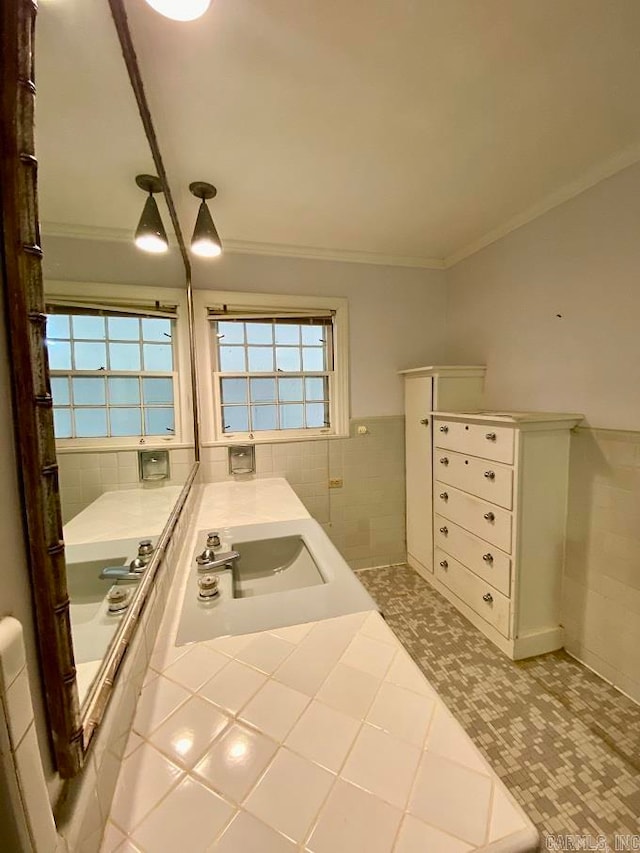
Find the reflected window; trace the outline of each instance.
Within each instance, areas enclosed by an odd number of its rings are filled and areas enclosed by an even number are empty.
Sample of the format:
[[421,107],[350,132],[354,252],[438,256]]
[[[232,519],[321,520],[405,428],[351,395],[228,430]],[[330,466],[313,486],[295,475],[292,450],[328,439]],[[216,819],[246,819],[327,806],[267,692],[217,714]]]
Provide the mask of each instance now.
[[175,319],[168,317],[143,317],[109,311],[74,313],[71,308],[67,312],[48,306],[52,313],[47,314],[47,341],[53,403],[55,435],[57,439],[82,439],[150,437],[175,436],[175,404],[177,375],[175,371]]

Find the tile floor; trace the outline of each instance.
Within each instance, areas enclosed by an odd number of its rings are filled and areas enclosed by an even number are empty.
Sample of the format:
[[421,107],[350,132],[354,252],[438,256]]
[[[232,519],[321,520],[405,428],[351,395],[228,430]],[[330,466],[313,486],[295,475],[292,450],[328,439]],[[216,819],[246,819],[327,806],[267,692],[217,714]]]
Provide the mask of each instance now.
[[360,571],[358,576],[380,605],[391,628],[545,838],[558,835],[604,836],[613,850],[616,836],[640,833],[640,707],[562,651],[519,662],[510,661],[437,592],[408,566]]

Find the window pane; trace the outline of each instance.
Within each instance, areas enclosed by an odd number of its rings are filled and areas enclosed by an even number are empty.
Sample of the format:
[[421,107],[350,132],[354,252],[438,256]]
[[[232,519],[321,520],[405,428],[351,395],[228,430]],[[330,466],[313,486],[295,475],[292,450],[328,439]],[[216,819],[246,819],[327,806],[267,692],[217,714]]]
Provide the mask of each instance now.
[[227,344],[244,344],[245,340],[244,331],[244,323],[240,322],[231,322],[219,321],[217,324],[217,335],[221,343]]
[[108,337],[113,340],[131,340],[136,341],[140,339],[140,322],[138,318],[132,317],[108,317],[107,321]]
[[303,428],[304,424],[303,417],[303,406],[300,404],[285,404],[280,407],[280,411],[281,429],[294,429]]
[[250,379],[250,397],[252,402],[275,401],[276,398],[275,389],[276,384],[274,379],[268,379]]
[[54,408],[53,412],[54,422],[54,430],[55,438],[59,439],[72,437],[71,414],[71,409],[58,409]]
[[248,347],[248,370],[251,372],[273,372],[273,347]]
[[328,383],[326,378],[320,377],[315,378],[305,378],[305,394],[307,400],[328,400]]
[[300,326],[296,324],[275,324],[275,340],[277,344],[298,345],[300,344]]
[[65,377],[51,377],[50,382],[54,405],[70,405],[70,392],[68,379]]
[[222,420],[224,432],[248,432],[248,407],[242,406],[224,406],[223,411]]
[[63,315],[47,315],[46,334],[47,338],[59,338],[70,339],[70,320],[69,316]]
[[279,399],[283,401],[302,401],[303,397],[303,382],[301,378],[284,378],[286,379],[278,379]]
[[303,371],[320,371],[324,369],[324,348],[316,347],[303,347]]
[[142,380],[143,390],[143,396],[145,404],[169,403],[173,403],[173,380],[169,378],[145,378]]
[[138,378],[130,377],[124,377],[120,378],[109,378],[108,382],[109,386],[109,398],[111,404],[134,404],[139,405],[140,401],[140,387]]
[[71,343],[48,340],[47,345],[49,368],[52,370],[71,370]]
[[246,370],[244,348],[239,346],[220,346],[220,370],[223,372],[243,372]]
[[75,405],[106,405],[106,396],[105,379],[97,377],[93,378],[72,378],[72,385],[73,399]]
[[222,399],[224,403],[247,403],[247,380],[242,378],[236,379],[223,379],[221,383],[222,387]]
[[138,436],[142,434],[141,425],[141,410],[138,408],[115,408],[110,410],[111,436]]
[[171,372],[173,369],[173,357],[171,345],[149,344],[143,344],[144,370],[149,371],[162,371]]
[[170,319],[158,318],[147,318],[142,320],[142,332],[144,341],[157,341],[166,342],[171,339],[172,328]]
[[262,344],[271,345],[273,342],[273,325],[270,323],[257,323],[251,322],[246,324],[247,342],[251,344]]
[[147,435],[171,435],[175,433],[174,424],[174,409],[168,408],[153,408],[145,409],[145,430]]
[[324,343],[324,340],[326,336],[326,331],[324,327],[319,325],[309,326],[302,325],[302,341],[303,345],[317,346]]
[[76,437],[107,437],[107,420],[106,409],[88,409],[76,408],[74,411]]
[[139,344],[118,343],[109,343],[110,369],[116,371],[129,371],[134,372],[139,371],[141,367],[140,360],[140,348]]
[[97,316],[88,316],[72,315],[73,335],[75,339],[104,340],[106,335],[105,326],[105,318]]
[[251,406],[252,428],[254,431],[273,430],[277,428],[277,407],[274,405],[268,405],[264,406]]
[[329,425],[329,409],[328,404],[322,403],[312,403],[306,405],[306,423],[307,427],[324,427]]
[[75,343],[74,348],[75,370],[94,370],[107,369],[106,345],[104,343]]
[[300,371],[301,367],[300,360],[300,349],[293,347],[276,347],[276,363],[277,369],[287,372],[295,372]]

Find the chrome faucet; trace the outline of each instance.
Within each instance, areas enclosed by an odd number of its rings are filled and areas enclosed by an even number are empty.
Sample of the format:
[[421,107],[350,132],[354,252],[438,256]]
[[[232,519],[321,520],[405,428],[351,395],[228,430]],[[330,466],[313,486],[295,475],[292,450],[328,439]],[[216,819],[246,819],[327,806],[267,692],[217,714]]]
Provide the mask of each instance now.
[[218,532],[209,532],[207,537],[206,546],[202,553],[196,557],[199,572],[207,572],[212,569],[230,566],[241,556],[236,550],[231,550],[223,552],[214,550],[220,547],[220,538]]
[[151,540],[140,540],[137,556],[130,562],[129,566],[116,566],[103,568],[100,574],[100,579],[123,580],[132,580],[139,581],[152,558],[154,551],[154,547]]

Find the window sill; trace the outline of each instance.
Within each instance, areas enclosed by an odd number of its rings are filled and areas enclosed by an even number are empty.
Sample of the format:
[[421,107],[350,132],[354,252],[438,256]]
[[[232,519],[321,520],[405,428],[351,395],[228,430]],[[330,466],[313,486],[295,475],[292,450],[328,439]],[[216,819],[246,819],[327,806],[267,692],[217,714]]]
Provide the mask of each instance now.
[[78,453],[103,453],[127,451],[134,451],[155,450],[164,449],[168,450],[185,449],[193,449],[193,443],[176,442],[172,442],[165,440],[160,440],[156,442],[146,441],[145,444],[135,443],[121,443],[105,445],[100,443],[79,445],[80,444],[64,445],[60,443],[65,439],[56,442],[56,454],[60,455]]
[[229,437],[224,439],[201,441],[201,447],[226,447],[230,445],[249,445],[291,443],[307,442],[350,438],[348,433],[335,433],[311,435],[293,435],[278,437],[272,435],[262,437],[246,438],[233,438]]

